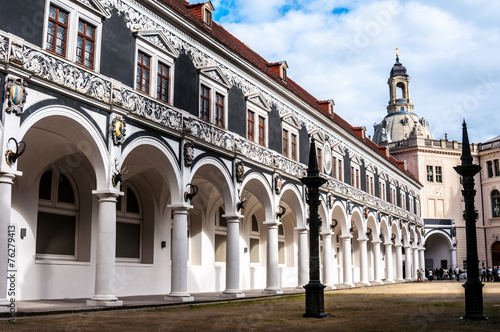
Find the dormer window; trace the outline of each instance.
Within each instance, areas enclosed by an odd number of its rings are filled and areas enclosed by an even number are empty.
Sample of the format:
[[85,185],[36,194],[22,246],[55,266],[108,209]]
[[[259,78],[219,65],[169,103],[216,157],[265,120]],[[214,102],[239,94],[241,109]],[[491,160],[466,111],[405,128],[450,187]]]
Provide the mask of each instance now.
[[204,22],[209,26],[213,25],[212,24],[212,12],[207,8],[205,8],[205,18]]
[[211,27],[212,25],[212,20],[214,8],[211,2],[209,1],[205,2],[196,4],[186,4],[186,7],[199,19],[203,21],[207,26]]
[[282,62],[271,63],[267,65],[274,73],[280,77],[282,81],[286,83],[287,79],[287,74],[286,70],[288,69],[288,65],[287,65],[286,61],[280,61]]
[[334,108],[335,104],[333,100],[331,99],[327,100],[318,101],[319,106],[321,106],[321,108],[331,116],[333,117],[334,115]]

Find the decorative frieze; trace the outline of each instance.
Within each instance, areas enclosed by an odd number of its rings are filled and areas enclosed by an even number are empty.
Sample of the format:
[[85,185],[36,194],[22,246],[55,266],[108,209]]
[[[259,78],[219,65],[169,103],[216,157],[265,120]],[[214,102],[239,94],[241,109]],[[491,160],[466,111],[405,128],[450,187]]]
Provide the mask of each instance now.
[[228,132],[224,131],[204,122],[194,118],[189,118],[188,123],[184,125],[185,130],[190,130],[191,134],[195,137],[201,140],[216,146],[230,151],[234,151],[234,136]]
[[123,107],[133,113],[163,125],[169,128],[179,131],[182,129],[182,117],[181,113],[169,107],[168,106],[152,100],[128,88],[122,88],[120,92],[114,90],[114,103],[121,103]]
[[9,39],[6,37],[0,35],[0,62],[6,62],[8,58]]
[[94,74],[81,69],[57,58],[48,55],[40,51],[25,45],[22,47],[22,51],[15,51],[14,48],[15,43],[13,43],[13,51],[10,53],[16,53],[15,58],[10,61],[20,64],[23,68],[37,76],[65,87],[69,89],[77,91],[88,96],[104,102],[109,102],[111,97],[111,83]]

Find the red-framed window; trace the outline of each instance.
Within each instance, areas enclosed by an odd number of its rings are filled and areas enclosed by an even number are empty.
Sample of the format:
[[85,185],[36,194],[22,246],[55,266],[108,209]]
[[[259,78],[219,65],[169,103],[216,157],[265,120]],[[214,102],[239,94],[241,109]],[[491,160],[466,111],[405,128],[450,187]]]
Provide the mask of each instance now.
[[94,65],[95,39],[95,27],[88,23],[80,20],[78,24],[77,49],[76,47],[76,62],[81,64],[89,68],[93,69]]
[[140,51],[138,51],[137,60],[137,66],[136,89],[138,90],[149,94],[150,71],[151,57]]
[[200,117],[208,122],[210,118],[210,90],[207,86],[201,85],[200,100]]
[[47,40],[46,49],[62,56],[66,56],[67,33],[68,27],[68,12],[65,11],[55,6],[50,5],[49,10],[49,16],[47,36]]
[[293,134],[291,136],[291,157],[293,160],[297,160],[297,135]]
[[265,146],[265,118],[261,116],[259,116],[259,144],[263,146]]
[[169,101],[169,89],[170,71],[170,67],[164,64],[165,63],[158,62],[157,83],[157,99],[167,102]]
[[254,130],[255,118],[255,113],[252,111],[248,111],[247,127],[248,127],[247,139],[253,141],[255,140]]
[[288,157],[288,148],[289,134],[288,130],[284,129],[283,128],[283,132],[282,137],[283,135],[282,142],[282,146],[283,144],[282,150],[282,154],[286,157]]
[[222,94],[216,93],[215,122],[216,125],[223,128],[224,126],[224,97]]

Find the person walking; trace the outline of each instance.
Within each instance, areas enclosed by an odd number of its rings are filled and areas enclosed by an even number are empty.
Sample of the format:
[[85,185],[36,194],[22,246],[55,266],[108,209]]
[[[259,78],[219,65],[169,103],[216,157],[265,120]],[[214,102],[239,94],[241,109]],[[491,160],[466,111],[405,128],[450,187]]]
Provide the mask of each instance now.
[[456,281],[460,281],[460,269],[457,267],[459,266],[455,267],[454,272],[456,279]]
[[484,282],[485,282],[486,278],[486,269],[483,265],[483,267],[481,271],[481,280],[479,281]]
[[433,279],[433,272],[431,268],[428,273],[428,278],[431,283]]

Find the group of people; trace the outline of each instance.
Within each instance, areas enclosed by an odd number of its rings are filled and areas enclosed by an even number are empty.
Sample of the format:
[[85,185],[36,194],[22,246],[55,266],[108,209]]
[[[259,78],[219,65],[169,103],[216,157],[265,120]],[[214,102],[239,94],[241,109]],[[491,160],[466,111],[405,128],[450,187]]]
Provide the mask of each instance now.
[[483,267],[480,271],[481,278],[481,282],[483,282],[500,281],[500,266],[493,266],[495,267],[488,266],[487,268],[483,266]]
[[[456,281],[460,281],[460,276],[462,272],[458,267],[453,268],[455,269],[440,268],[427,271],[426,276],[429,280],[430,281],[434,280],[434,278],[437,280],[453,280],[453,276],[454,277]],[[422,268],[420,274],[422,275],[424,274],[424,270]]]

